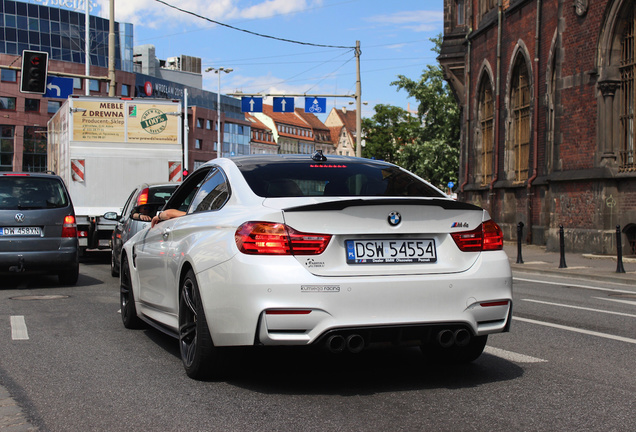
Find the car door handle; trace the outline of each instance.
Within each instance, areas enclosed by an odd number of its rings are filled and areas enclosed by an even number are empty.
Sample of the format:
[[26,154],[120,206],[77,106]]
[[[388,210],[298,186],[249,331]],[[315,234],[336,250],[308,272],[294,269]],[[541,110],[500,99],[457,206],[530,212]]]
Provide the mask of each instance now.
[[170,229],[165,229],[163,233],[162,234],[162,238],[165,240],[167,240],[169,236],[170,232]]

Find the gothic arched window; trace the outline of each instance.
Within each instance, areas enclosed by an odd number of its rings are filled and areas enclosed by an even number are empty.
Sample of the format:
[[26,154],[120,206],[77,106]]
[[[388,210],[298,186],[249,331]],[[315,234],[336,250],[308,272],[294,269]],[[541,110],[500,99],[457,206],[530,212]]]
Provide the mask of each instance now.
[[481,150],[479,154],[480,161],[478,165],[481,175],[481,183],[486,184],[492,181],[493,171],[494,126],[494,103],[492,87],[488,78],[484,77],[480,88],[479,99],[479,105],[478,110],[480,146]]
[[512,74],[511,97],[510,99],[511,103],[512,125],[509,148],[514,154],[514,166],[509,167],[514,173],[514,181],[524,181],[528,179],[529,165],[530,123],[530,88],[528,70],[526,64],[522,55],[518,55]]

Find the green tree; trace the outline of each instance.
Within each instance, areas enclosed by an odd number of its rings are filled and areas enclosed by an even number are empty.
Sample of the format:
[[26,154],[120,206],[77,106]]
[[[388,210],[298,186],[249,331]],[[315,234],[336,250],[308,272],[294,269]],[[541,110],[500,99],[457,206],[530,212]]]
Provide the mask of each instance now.
[[[363,119],[362,125],[364,133],[365,146],[362,153],[365,157],[385,160],[399,165],[417,174],[440,188],[445,188],[449,181],[457,182],[459,164],[460,134],[460,112],[455,98],[444,79],[441,67],[428,65],[417,82],[401,74],[391,85],[397,86],[398,90],[404,90],[412,97],[418,101],[418,115],[414,116],[402,108],[386,105],[376,105],[374,116],[370,119]],[[442,35],[430,40],[435,44],[432,50],[439,55],[441,49]]]
[[[428,65],[417,82],[402,75],[398,75],[398,80],[390,84],[397,86],[399,90],[404,90],[419,102],[418,111],[418,117],[421,124],[420,132],[414,140],[401,147],[396,159],[398,164],[428,180],[435,185],[443,188],[450,181],[457,182],[459,164],[460,136],[460,114],[459,107],[455,98],[444,79],[441,67]],[[430,40],[435,43],[433,51],[439,54],[441,49],[442,35]]]
[[362,120],[362,129],[364,132],[365,145],[362,152],[364,157],[383,160],[394,163],[398,162],[397,155],[400,147],[408,143],[414,142],[417,138],[420,132],[420,122],[407,111],[401,108],[389,105],[378,104],[374,107],[375,113],[371,119],[366,118]]
[[[433,139],[441,139],[451,146],[459,148],[460,126],[460,111],[456,100],[444,78],[441,67],[428,65],[417,82],[403,75],[398,75],[398,80],[390,84],[397,86],[398,90],[404,90],[419,102],[418,115],[422,123],[423,129],[421,137],[425,141]],[[430,40],[436,45],[431,49],[439,55],[441,49],[442,35]]]

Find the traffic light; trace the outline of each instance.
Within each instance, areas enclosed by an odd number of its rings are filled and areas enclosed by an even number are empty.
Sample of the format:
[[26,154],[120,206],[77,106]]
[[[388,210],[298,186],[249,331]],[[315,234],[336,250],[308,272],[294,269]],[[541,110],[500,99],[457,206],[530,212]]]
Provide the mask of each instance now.
[[187,169],[184,169],[182,174],[182,178],[185,179],[188,175],[189,173]]
[[22,61],[21,76],[20,91],[23,93],[33,93],[42,94],[46,93],[48,58],[48,53],[44,52],[24,50],[22,53]]

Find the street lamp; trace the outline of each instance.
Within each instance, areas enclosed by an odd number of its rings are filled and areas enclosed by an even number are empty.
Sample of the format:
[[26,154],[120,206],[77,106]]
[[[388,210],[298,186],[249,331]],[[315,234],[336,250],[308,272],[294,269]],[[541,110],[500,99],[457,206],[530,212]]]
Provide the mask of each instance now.
[[222,67],[218,68],[209,67],[205,69],[205,72],[213,71],[218,74],[218,82],[217,105],[217,144],[219,147],[217,154],[220,150],[222,156],[223,148],[221,138],[221,71],[228,73],[232,72],[234,70],[231,68],[226,68]]

